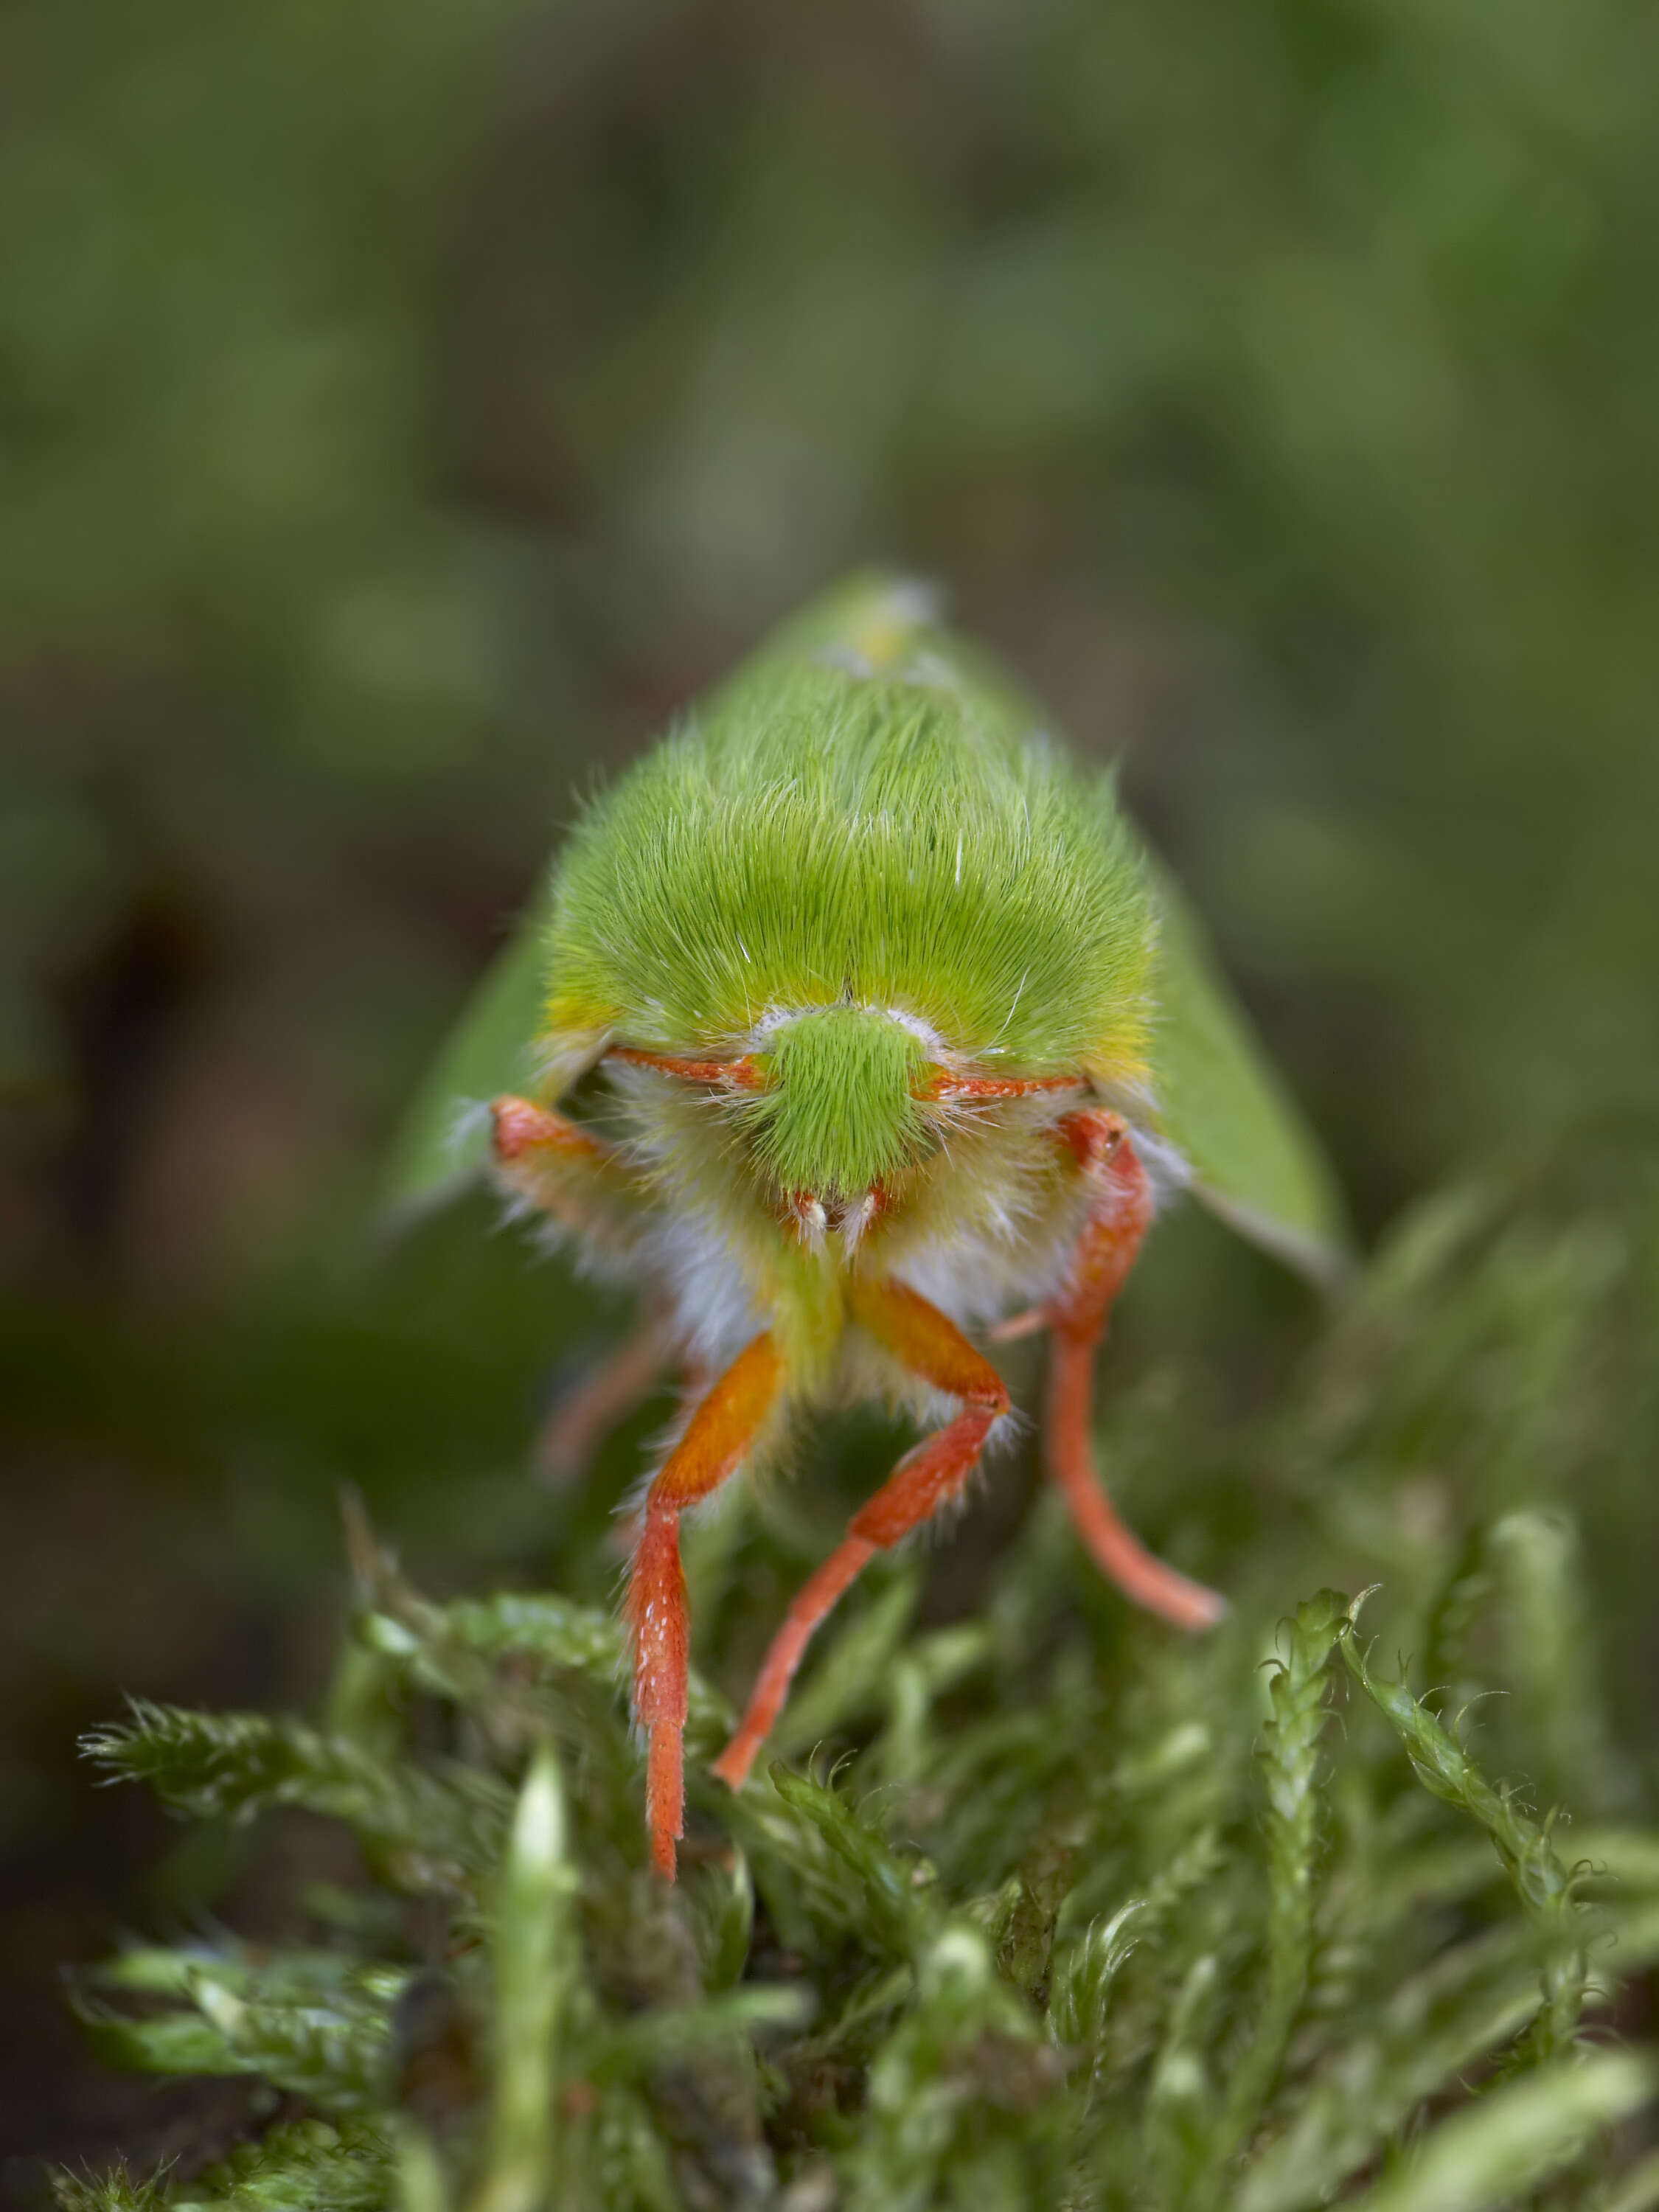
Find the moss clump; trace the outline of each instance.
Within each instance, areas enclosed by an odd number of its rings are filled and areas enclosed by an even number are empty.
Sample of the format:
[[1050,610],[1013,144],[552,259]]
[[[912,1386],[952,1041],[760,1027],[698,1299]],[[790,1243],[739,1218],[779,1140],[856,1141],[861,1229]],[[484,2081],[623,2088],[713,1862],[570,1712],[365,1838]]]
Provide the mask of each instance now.
[[[270,2085],[271,2124],[216,2169],[61,2183],[64,2212],[179,2212],[185,2206],[533,2212],[539,2207],[1157,2207],[1306,2212],[1340,2197],[1381,2212],[1528,2204],[1635,2212],[1659,2199],[1649,2142],[1655,2065],[1616,2034],[1620,1992],[1659,1960],[1659,1845],[1634,1741],[1647,1652],[1596,1645],[1595,1617],[1633,1620],[1650,1547],[1659,1176],[1646,1146],[1612,1136],[1434,1200],[1395,1237],[1284,1401],[1242,1438],[1150,1389],[1109,1408],[1103,1446],[1152,1534],[1225,1527],[1233,1618],[1199,1643],[1133,1620],[1091,1581],[1059,1515],[1039,1507],[970,1619],[917,1626],[918,1561],[896,1562],[827,1638],[769,1767],[738,1797],[697,1784],[682,1884],[672,1893],[648,1875],[613,1613],[555,1594],[430,1601],[354,1520],[358,1607],[327,1709],[310,1722],[137,1707],[90,1748],[190,1814],[245,1820],[297,1805],[354,1831],[365,1873],[286,1948],[253,1950],[228,1937],[127,1952],[81,1984],[89,2029],[112,2059],[166,2073],[247,2073]],[[781,1537],[731,1516],[700,1530],[689,1564],[717,1661],[741,1684],[739,1570]],[[731,1713],[707,1676],[693,1687],[692,1770],[716,1748]],[[1382,1583],[1364,1608],[1317,1583]]]

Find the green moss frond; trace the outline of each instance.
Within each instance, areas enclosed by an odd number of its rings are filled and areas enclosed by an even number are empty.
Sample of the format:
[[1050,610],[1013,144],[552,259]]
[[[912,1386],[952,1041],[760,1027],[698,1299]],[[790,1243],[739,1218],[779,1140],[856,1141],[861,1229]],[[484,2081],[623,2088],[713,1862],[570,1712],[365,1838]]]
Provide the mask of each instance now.
[[52,2197],[59,2212],[160,2212],[170,2203],[166,2171],[137,2180],[123,2165],[99,2175],[60,2170],[51,2177]]
[[1352,1674],[1397,1735],[1425,1788],[1468,1814],[1486,1829],[1523,1909],[1544,1945],[1543,2005],[1528,2041],[1540,2057],[1553,2057],[1571,2046],[1576,2036],[1586,1990],[1588,1928],[1569,1873],[1554,1844],[1547,1822],[1540,1823],[1521,1810],[1514,1790],[1495,1788],[1438,1717],[1401,1682],[1381,1680],[1373,1674],[1358,1644],[1352,1618],[1341,1638],[1342,1654]]
[[360,2121],[307,2118],[276,2124],[258,2141],[240,2144],[228,2157],[185,2183],[165,2172],[142,2185],[118,2171],[97,2181],[65,2174],[53,2177],[53,2195],[60,2212],[373,2212],[389,2203],[396,2173],[392,2143],[383,2132]]
[[404,1886],[416,1890],[465,1888],[496,1858],[502,1829],[507,1795],[495,1778],[460,1765],[445,1774],[382,1762],[348,1739],[295,1721],[249,1714],[208,1715],[133,1699],[129,1720],[88,1735],[82,1747],[116,1775],[147,1782],[165,1803],[197,1816],[247,1820],[265,1808],[295,1807],[349,1822],[374,1847]]

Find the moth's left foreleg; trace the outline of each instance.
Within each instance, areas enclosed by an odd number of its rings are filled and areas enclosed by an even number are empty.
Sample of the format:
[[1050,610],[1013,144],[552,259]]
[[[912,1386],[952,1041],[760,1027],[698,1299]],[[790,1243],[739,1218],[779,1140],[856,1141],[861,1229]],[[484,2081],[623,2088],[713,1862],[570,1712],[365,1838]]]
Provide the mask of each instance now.
[[1103,1571],[1134,1602],[1184,1629],[1197,1630],[1213,1625],[1227,1610],[1223,1597],[1155,1559],[1121,1521],[1095,1471],[1093,1441],[1093,1376],[1095,1359],[1113,1304],[1133,1267],[1152,1215],[1152,1188],[1125,1124],[1114,1114],[1091,1111],[1067,1116],[1055,1132],[1091,1191],[1091,1202],[1060,1294],[1038,1317],[1052,1331],[1048,1395],[1042,1428],[1045,1470],[1065,1497],[1079,1534]]

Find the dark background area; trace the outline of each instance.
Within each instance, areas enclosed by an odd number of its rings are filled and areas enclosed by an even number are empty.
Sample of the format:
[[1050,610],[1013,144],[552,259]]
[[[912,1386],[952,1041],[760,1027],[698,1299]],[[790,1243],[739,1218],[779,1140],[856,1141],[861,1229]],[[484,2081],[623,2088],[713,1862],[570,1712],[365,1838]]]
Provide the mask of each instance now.
[[[539,869],[576,789],[630,756],[802,594],[872,558],[933,574],[1091,757],[1119,757],[1129,804],[1182,871],[1340,1170],[1367,1237],[1462,1162],[1659,1088],[1659,750],[1651,725],[1659,659],[1659,177],[1651,126],[1659,19],[1598,0],[996,4],[979,0],[818,9],[415,0],[35,3],[0,25],[0,1080],[8,1140],[0,1198],[7,1599],[0,1620],[0,2121],[5,2150],[102,2158],[154,2106],[80,2058],[56,1968],[228,1896],[254,1929],[283,1885],[188,1853],[136,1793],[97,1793],[73,1743],[127,1691],[233,1705],[315,1696],[343,1600],[336,1497],[346,1481],[440,1587],[595,1557],[642,1430],[616,1439],[588,1492],[553,1497],[524,1472],[538,1407],[618,1317],[495,1233],[482,1205],[391,1247],[372,1231],[375,1176],[399,1107]],[[1260,1394],[1308,1330],[1307,1311],[1266,1267],[1188,1224],[1155,1261],[1121,1357],[1146,1362],[1176,1343],[1221,1393]]]

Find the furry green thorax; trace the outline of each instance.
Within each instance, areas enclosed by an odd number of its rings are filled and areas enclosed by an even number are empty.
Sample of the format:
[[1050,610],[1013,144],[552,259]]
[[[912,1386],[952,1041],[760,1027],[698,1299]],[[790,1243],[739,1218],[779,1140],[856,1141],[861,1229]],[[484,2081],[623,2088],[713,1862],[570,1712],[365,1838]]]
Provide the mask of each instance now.
[[786,1020],[777,1027],[758,1063],[768,1087],[741,1111],[759,1156],[786,1193],[802,1192],[821,1198],[856,1199],[915,1158],[927,1140],[914,1093],[922,1077],[927,1058],[918,1037],[878,1011],[836,1006]]
[[[585,814],[562,861],[550,942],[550,1031],[605,1033],[621,1042],[669,1051],[753,1049],[781,1011],[836,1007],[891,1010],[932,1030],[951,1052],[1012,1072],[1082,1066],[1110,1079],[1139,1080],[1147,1060],[1154,928],[1144,872],[1104,777],[1084,778],[1012,706],[927,664],[896,676],[818,662],[762,666],[717,698],[702,720],[647,756]],[[786,1085],[772,1115],[777,1160],[805,1164],[805,1085]],[[856,1185],[863,1161],[898,1142],[860,1126],[830,1139],[828,1099],[811,1114]],[[864,1026],[824,1032],[884,1059],[879,1087],[895,1082],[902,1044]],[[785,1058],[831,1052],[812,1030],[783,1048]]]

